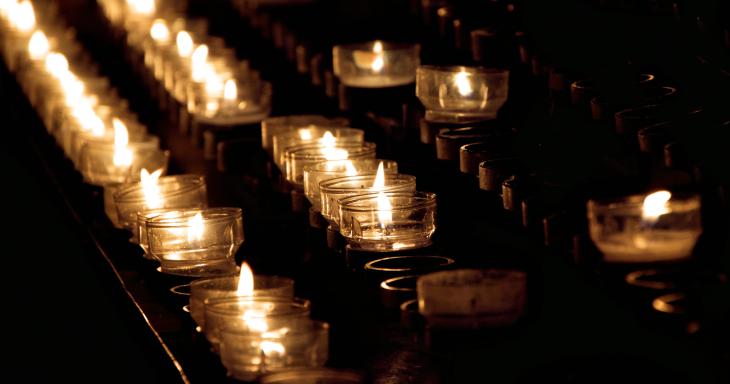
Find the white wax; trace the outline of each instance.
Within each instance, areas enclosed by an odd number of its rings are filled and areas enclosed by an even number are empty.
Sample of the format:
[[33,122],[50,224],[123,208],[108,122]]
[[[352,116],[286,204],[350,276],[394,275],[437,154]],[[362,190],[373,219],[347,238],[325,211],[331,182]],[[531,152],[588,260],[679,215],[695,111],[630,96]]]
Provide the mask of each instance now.
[[596,246],[604,254],[604,261],[622,263],[637,263],[671,261],[678,261],[689,257],[700,234],[700,230],[674,230],[658,231],[645,231],[634,233],[618,233],[606,236],[595,240]]
[[402,76],[386,75],[373,74],[371,75],[361,75],[345,76],[341,77],[341,82],[350,87],[367,88],[382,88],[400,86],[409,84],[415,81],[415,75],[400,75]]

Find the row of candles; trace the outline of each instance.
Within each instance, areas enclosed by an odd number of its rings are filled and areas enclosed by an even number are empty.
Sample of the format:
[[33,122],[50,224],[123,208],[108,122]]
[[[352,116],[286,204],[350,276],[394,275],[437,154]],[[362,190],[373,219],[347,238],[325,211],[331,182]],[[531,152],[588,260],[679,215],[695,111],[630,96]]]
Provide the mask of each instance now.
[[[204,278],[191,283],[191,314],[234,378],[250,380],[265,372],[300,366],[321,366],[327,359],[327,324],[309,320],[309,302],[293,298],[293,281],[284,278],[254,275],[245,264],[237,277],[234,256],[243,239],[242,211],[237,208],[207,208],[205,179],[195,175],[163,176],[168,156],[132,117],[123,102],[114,97],[109,86],[94,86],[104,79],[94,75],[82,78],[68,69],[83,71],[82,63],[50,50],[52,40],[25,19],[34,12],[28,0],[3,8],[4,36],[3,55],[51,132],[88,182],[105,187],[107,212],[115,224],[130,231],[148,256],[161,262],[161,272]],[[421,248],[430,244],[435,229],[436,195],[416,191],[415,176],[399,174],[396,161],[375,159],[375,145],[364,141],[363,131],[348,127],[347,121],[316,116],[291,116],[262,120],[262,144],[293,188],[301,190],[311,203],[313,212],[319,212],[354,248],[371,252],[386,252]],[[193,38],[204,41],[208,39],[183,28],[192,24],[157,11],[154,1],[105,2],[106,12],[127,29],[131,49],[139,49],[150,73],[168,93],[168,106],[176,102],[195,120],[223,122],[230,116],[253,122],[268,114],[251,92],[239,92],[241,82],[230,58],[218,61],[204,43],[195,46]],[[416,82],[418,96],[427,108],[426,119],[433,122],[460,122],[493,118],[506,99],[508,72],[478,68],[418,66],[418,50],[376,41],[365,45],[335,47],[335,70],[343,83],[357,87],[389,87]],[[665,191],[612,203],[589,202],[590,235],[608,262],[651,262],[688,259],[700,234],[698,198],[678,199]],[[494,326],[514,323],[525,311],[527,275],[518,271],[478,270],[456,270],[433,273],[417,278],[418,308],[433,327]],[[106,134],[105,111],[111,110],[114,135]],[[74,47],[59,34],[60,47]],[[43,97],[50,88],[62,97]],[[96,100],[113,100],[107,105]],[[127,126],[140,128],[131,132]]]

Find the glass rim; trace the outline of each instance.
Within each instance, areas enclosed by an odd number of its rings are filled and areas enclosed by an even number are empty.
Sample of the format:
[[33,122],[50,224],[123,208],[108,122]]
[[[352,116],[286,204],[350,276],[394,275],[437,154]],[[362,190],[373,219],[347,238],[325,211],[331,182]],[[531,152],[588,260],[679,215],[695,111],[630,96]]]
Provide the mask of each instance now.
[[285,157],[297,160],[311,158],[322,158],[326,160],[325,154],[321,153],[321,148],[343,149],[347,149],[349,155],[357,155],[370,153],[376,151],[376,144],[372,142],[364,142],[345,142],[337,143],[333,146],[328,146],[321,144],[303,145],[299,146],[289,147],[285,152]]
[[[179,175],[175,175],[161,176],[157,181],[157,185],[172,183],[176,181],[186,182],[179,188],[167,193],[161,193],[162,197],[174,197],[194,190],[198,188],[206,186],[205,177],[204,175],[191,174],[183,174]],[[141,196],[137,195],[143,191],[143,187],[140,181],[117,191],[114,195],[114,203],[128,203],[145,202],[146,200],[143,194]]]
[[[372,183],[377,175],[374,171],[373,173],[362,174],[353,176],[346,176],[338,177],[320,182],[320,191],[323,193],[345,193],[363,189],[360,187],[355,187],[347,188],[337,185],[347,182],[356,182],[360,180],[368,180]],[[405,184],[416,183],[416,176],[398,173],[384,173],[384,180],[393,180],[406,181],[406,183],[394,184],[385,186],[383,192],[387,191],[389,188],[400,187]]]
[[378,42],[382,44],[384,54],[388,51],[404,51],[402,52],[415,51],[420,52],[420,44],[416,42],[399,42],[387,41],[376,39],[377,40],[364,41],[352,43],[338,44],[333,46],[333,55],[340,51],[345,52],[351,52],[358,51],[373,52],[373,46]]
[[319,368],[301,368],[289,369],[285,371],[272,373],[263,376],[260,380],[261,384],[273,384],[285,382],[301,382],[302,379],[324,379],[343,380],[355,383],[363,383],[364,379],[362,375],[354,371],[328,368],[321,367]]
[[[523,271],[515,269],[497,268],[475,269],[477,268],[469,268],[465,269],[458,269],[438,271],[423,275],[418,279],[417,284],[418,288],[425,287],[458,287],[476,285],[499,285],[515,283],[526,283],[527,278],[527,274]],[[468,277],[468,279],[449,279],[449,275],[464,277]]]
[[285,327],[289,329],[285,334],[278,336],[266,336],[266,333],[278,331],[276,329],[262,333],[256,332],[252,332],[247,329],[238,329],[234,327],[226,327],[224,323],[220,328],[221,337],[224,334],[240,336],[245,338],[249,337],[253,339],[258,339],[265,340],[276,339],[284,341],[289,338],[305,335],[321,333],[330,331],[330,325],[328,322],[310,319],[308,319],[304,324],[297,324],[292,327]]
[[217,223],[235,220],[242,217],[242,209],[235,207],[219,207],[215,208],[174,209],[169,212],[179,211],[182,215],[174,217],[161,217],[159,216],[147,218],[146,223],[148,229],[165,228],[186,227],[190,219],[199,213],[201,214],[204,223]]
[[279,313],[274,314],[268,313],[252,317],[264,317],[268,318],[275,317],[283,317],[295,314],[300,314],[309,312],[311,308],[311,301],[299,298],[291,298],[271,296],[228,296],[224,297],[209,298],[205,307],[205,311],[225,316],[238,315],[240,311],[234,310],[228,310],[223,307],[235,303],[270,303],[290,305],[289,310]]
[[[339,200],[339,205],[342,211],[351,212],[364,212],[379,211],[371,207],[366,207],[356,206],[355,204],[365,201],[376,201],[380,194],[382,193],[391,201],[391,211],[395,212],[415,210],[416,209],[434,207],[436,204],[436,194],[432,192],[421,192],[423,191],[407,192],[397,191],[397,192],[372,192],[345,197]],[[404,197],[418,200],[402,205],[397,205],[391,198]]]
[[326,169],[326,166],[336,162],[335,166],[339,166],[341,162],[343,166],[346,161],[351,161],[355,167],[355,163],[374,163],[379,165],[380,162],[382,162],[385,168],[390,168],[390,166],[398,166],[397,160],[382,159],[362,158],[360,159],[353,159],[331,160],[324,161],[306,165],[303,168],[304,172],[311,173],[321,174],[336,173],[340,173],[343,171],[332,170]]
[[[278,141],[294,138],[300,138],[298,130],[301,129],[314,129],[324,131],[322,132],[330,131],[335,137],[337,140],[337,135],[343,133],[352,135],[347,135],[344,137],[360,135],[364,136],[365,131],[363,129],[354,127],[332,126],[327,126],[312,124],[309,125],[295,126],[293,130],[280,132],[272,135],[272,142],[275,138]],[[309,140],[301,139],[306,142],[321,139],[321,137],[313,138]]]
[[[206,287],[205,285],[220,281],[231,280],[236,280],[240,279],[239,274],[232,274],[230,275],[199,278],[189,283],[192,291],[193,287],[197,289],[221,291],[229,291],[224,289],[218,289],[210,287]],[[286,286],[294,286],[294,280],[287,277],[275,275],[258,275],[254,274],[254,291],[256,291],[255,285],[257,280],[259,281],[263,280],[272,281],[279,281],[287,283]],[[250,295],[239,295],[242,296],[252,296]],[[266,289],[274,289],[272,288],[263,288]]]
[[417,68],[417,72],[423,74],[429,73],[450,74],[462,72],[466,72],[471,74],[486,75],[500,75],[507,76],[511,72],[507,69],[492,68],[479,66],[470,66],[448,65],[419,65]]
[[424,259],[441,259],[445,261],[444,263],[434,265],[434,267],[441,267],[448,266],[456,262],[454,259],[449,257],[437,255],[416,255],[412,256],[392,256],[373,260],[365,264],[364,269],[376,272],[403,272],[417,270],[420,268],[402,268],[376,267],[375,263],[397,260],[403,260],[415,258]]
[[[642,209],[644,198],[654,192],[650,192],[645,194],[635,194],[627,196],[597,199],[589,199],[586,205],[590,217],[591,214],[609,211],[618,211],[626,209]],[[673,192],[668,202],[673,211],[685,212],[701,208],[701,198],[699,194],[681,195],[675,195]]]
[[405,280],[415,280],[416,283],[420,277],[420,275],[406,275],[404,276],[399,276],[390,278],[383,280],[380,284],[380,288],[387,291],[394,292],[415,292],[417,288],[410,288],[395,286],[392,283]]

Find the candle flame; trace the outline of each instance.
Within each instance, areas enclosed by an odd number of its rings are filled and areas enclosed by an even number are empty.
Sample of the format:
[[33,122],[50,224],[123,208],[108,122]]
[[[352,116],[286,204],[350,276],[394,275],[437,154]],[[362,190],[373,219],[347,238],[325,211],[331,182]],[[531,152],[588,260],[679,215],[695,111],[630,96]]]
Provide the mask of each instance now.
[[253,331],[258,333],[262,333],[267,332],[269,328],[266,320],[265,313],[257,310],[246,310],[243,314],[242,318],[249,329]]
[[385,229],[388,225],[392,223],[392,206],[388,198],[383,191],[378,193],[377,200],[377,212],[378,218],[381,228]]
[[281,355],[285,355],[286,351],[285,347],[281,343],[274,341],[265,340],[260,343],[259,347],[264,356],[269,356],[274,354]]
[[154,0],[127,0],[127,3],[134,13],[146,15],[151,15],[156,9]]
[[671,195],[670,191],[663,190],[652,193],[646,196],[643,202],[642,211],[642,219],[646,221],[653,221],[657,220],[659,216],[670,212],[668,205]]
[[165,20],[160,19],[156,19],[153,23],[150,29],[150,35],[152,39],[159,43],[164,43],[170,41],[170,33],[169,29],[166,24]]
[[378,166],[375,179],[371,188],[371,190],[376,191],[381,191],[384,189],[385,185],[385,177],[384,166],[382,162],[383,161],[381,161]]
[[188,223],[188,241],[199,241],[202,239],[204,232],[204,221],[201,213],[199,211],[195,216],[190,219]]
[[381,41],[379,40],[378,40],[374,42],[373,48],[373,52],[376,53],[382,53],[383,51],[383,45]]
[[254,275],[252,270],[246,262],[242,262],[241,268],[237,290],[236,294],[240,296],[252,296],[254,293]]
[[9,13],[10,23],[16,27],[19,30],[23,32],[30,32],[36,26],[36,18],[32,3],[27,0],[25,0],[10,8]]
[[69,71],[69,64],[66,58],[63,54],[56,52],[51,52],[46,56],[45,61],[45,67],[48,72],[56,78],[60,78],[61,76]]
[[346,171],[345,172],[345,176],[354,176],[358,175],[358,171],[351,161],[350,160],[346,160],[344,164],[345,166]]
[[299,129],[298,132],[299,138],[302,140],[308,141],[313,139],[313,135],[311,130],[308,128],[304,129]]
[[162,196],[158,181],[158,180],[162,173],[163,169],[159,169],[151,173],[148,172],[146,168],[143,168],[140,173],[140,177],[142,189],[145,198],[145,202],[148,209],[156,209],[162,207]]
[[179,57],[185,58],[191,56],[193,49],[194,44],[191,35],[186,31],[179,31],[176,36],[176,43]]
[[6,17],[15,6],[17,6],[17,1],[15,0],[0,0],[0,14],[4,17]]
[[347,150],[340,148],[335,148],[336,143],[336,139],[330,131],[326,131],[323,136],[323,137],[319,139],[319,143],[324,147],[320,149],[320,151],[328,161],[343,160],[349,158],[349,153]]
[[371,65],[371,69],[376,72],[380,72],[384,66],[383,45],[381,41],[376,41],[373,46],[373,53],[375,53],[375,57]]
[[44,32],[38,30],[33,33],[30,39],[28,45],[28,49],[30,58],[34,60],[41,60],[46,58],[49,52],[50,47],[47,37]]
[[237,87],[236,83],[234,79],[228,79],[225,83],[224,90],[224,94],[223,96],[224,100],[229,101],[233,101],[237,100],[238,96]]
[[114,147],[113,162],[115,166],[131,166],[133,155],[132,151],[128,148],[129,138],[128,130],[125,124],[117,118],[113,118],[114,136]]
[[197,47],[194,50],[191,57],[191,62],[192,66],[197,67],[202,67],[206,63],[209,52],[209,48],[206,44],[202,44]]
[[217,76],[210,76],[206,78],[205,89],[207,96],[216,98],[221,96],[223,94],[225,86],[223,81]]
[[454,83],[456,86],[459,93],[463,96],[468,96],[473,93],[471,82],[469,79],[470,78],[470,74],[462,70],[462,71],[456,74],[454,78]]
[[322,137],[319,141],[322,145],[327,147],[331,147],[335,146],[336,142],[336,140],[333,134],[329,130],[324,133]]

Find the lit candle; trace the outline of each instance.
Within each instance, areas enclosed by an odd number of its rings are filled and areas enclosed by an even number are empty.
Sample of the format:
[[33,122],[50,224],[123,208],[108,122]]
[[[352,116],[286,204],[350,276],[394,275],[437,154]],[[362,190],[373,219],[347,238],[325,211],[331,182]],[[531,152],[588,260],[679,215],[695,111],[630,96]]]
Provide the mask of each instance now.
[[338,45],[333,48],[333,63],[335,75],[339,77],[342,83],[350,87],[367,88],[382,88],[406,85],[414,82],[416,68],[419,64],[420,47],[415,44],[405,44],[385,43],[379,40],[369,43],[345,45]]
[[628,263],[677,261],[689,258],[701,232],[700,211],[700,202],[697,196],[686,198],[675,198],[669,191],[660,191],[644,196],[631,196],[619,202],[600,202],[592,200],[588,202],[588,215],[591,238],[602,253],[606,262]]

